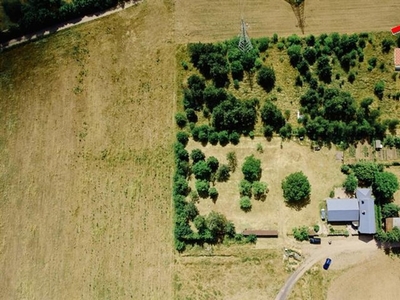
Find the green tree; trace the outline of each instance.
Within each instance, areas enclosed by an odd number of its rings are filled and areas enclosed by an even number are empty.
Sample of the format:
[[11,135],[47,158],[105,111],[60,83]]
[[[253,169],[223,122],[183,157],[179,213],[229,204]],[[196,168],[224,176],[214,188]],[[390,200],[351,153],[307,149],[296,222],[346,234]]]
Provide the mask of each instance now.
[[175,116],[175,120],[177,125],[181,128],[185,127],[187,123],[188,120],[187,119],[186,115],[184,113],[178,112]]
[[301,51],[302,49],[301,45],[297,45],[295,44],[288,47],[287,52],[289,56],[291,65],[294,67],[296,67],[298,63],[302,60],[302,55]]
[[206,221],[204,217],[200,215],[197,215],[194,219],[194,221],[193,222],[200,235],[203,236],[207,229],[208,229],[207,226]]
[[194,164],[205,159],[205,154],[199,149],[193,149],[190,155],[190,157],[193,161]]
[[349,174],[346,178],[343,184],[343,186],[345,189],[346,193],[351,193],[352,195],[356,189],[358,185],[358,181],[355,175],[353,174]]
[[242,198],[241,196],[240,203],[240,207],[243,211],[247,212],[251,210],[252,206],[250,198],[247,196],[243,196]]
[[230,169],[228,165],[222,164],[218,169],[216,173],[216,180],[220,182],[224,182],[228,180],[229,180],[230,174]]
[[266,183],[265,182],[255,181],[252,185],[252,189],[254,196],[254,198],[258,200],[258,199],[262,199],[268,191],[268,187]]
[[392,39],[388,39],[387,38],[383,39],[383,40],[381,44],[382,48],[382,52],[384,53],[388,53],[390,51],[391,47],[395,45],[395,43]]
[[299,241],[303,241],[308,240],[309,235],[308,234],[308,228],[305,226],[301,226],[303,227],[293,228],[292,232],[295,239]]
[[380,99],[382,99],[384,94],[385,86],[384,82],[381,80],[377,82],[374,87],[374,94]]
[[211,199],[215,201],[218,198],[219,194],[216,188],[215,187],[211,187],[209,190],[209,195]]
[[246,196],[251,197],[252,193],[252,185],[249,181],[245,180],[241,180],[239,186],[239,191],[241,196]]
[[226,156],[228,163],[228,165],[233,174],[234,171],[235,172],[237,165],[237,160],[236,153],[232,151],[230,152],[228,152]]
[[219,162],[217,158],[213,156],[209,156],[211,157],[207,158],[207,162],[206,160],[208,166],[213,173],[216,172],[219,166]]
[[233,132],[229,135],[229,139],[230,141],[233,145],[237,145],[240,141],[240,134],[234,131],[235,132]]
[[257,77],[257,83],[267,91],[271,91],[275,84],[276,79],[274,70],[272,68],[264,66],[262,66],[259,71]]
[[224,130],[224,131],[219,132],[218,134],[219,142],[221,146],[226,146],[229,142],[229,136],[228,132]]
[[212,211],[207,215],[206,220],[207,228],[209,229],[215,239],[215,240],[220,241],[222,240],[224,236],[226,231],[226,227],[228,222],[226,218],[223,214],[213,211]]
[[352,171],[353,169],[354,174],[361,183],[361,185],[369,186],[374,182],[375,176],[380,170],[379,171],[378,165],[372,162],[360,162],[352,166]]
[[195,186],[198,193],[200,197],[205,198],[207,198],[209,196],[208,193],[210,186],[209,187],[209,182],[205,180],[196,180]]
[[177,141],[183,145],[184,146],[186,146],[188,142],[189,138],[189,134],[188,133],[183,131],[179,131],[176,135],[176,137]]
[[192,168],[193,174],[194,174],[196,179],[207,180],[207,182],[210,178],[211,174],[211,170],[208,165],[204,160],[201,160],[194,164]]
[[382,206],[381,214],[382,212],[382,218],[397,217],[399,217],[400,206],[399,206],[394,203],[387,203]]
[[399,189],[399,185],[397,177],[393,173],[387,172],[378,172],[380,173],[376,173],[374,182],[373,183],[373,190],[375,197],[379,200],[387,201],[388,200],[392,199],[394,193]]
[[244,178],[250,182],[257,181],[261,176],[261,171],[262,173],[261,166],[261,161],[258,159],[253,156],[255,155],[251,155],[251,156],[246,157],[244,162],[242,166],[242,171],[244,175]]
[[332,66],[331,68],[329,57],[325,56],[327,55],[322,55],[324,56],[319,57],[317,61],[317,73],[319,77],[320,80],[326,83],[330,83],[331,82],[332,70]]
[[282,185],[283,195],[287,202],[299,202],[304,200],[308,198],[311,192],[311,186],[309,182],[307,177],[301,172],[296,172],[289,175],[282,181]]
[[196,219],[195,218],[199,213],[199,212],[196,206],[193,202],[187,202],[185,205],[185,212],[187,216],[188,220],[192,221],[192,220]]
[[278,132],[285,124],[285,120],[282,114],[282,113],[276,105],[269,100],[267,100],[264,104],[261,110],[261,118],[263,122],[264,126],[271,126],[275,132]]

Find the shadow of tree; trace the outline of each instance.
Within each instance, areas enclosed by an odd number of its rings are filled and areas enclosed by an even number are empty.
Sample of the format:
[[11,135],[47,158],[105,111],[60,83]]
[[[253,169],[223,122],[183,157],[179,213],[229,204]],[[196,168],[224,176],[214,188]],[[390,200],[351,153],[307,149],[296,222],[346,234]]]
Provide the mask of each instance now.
[[294,202],[285,201],[286,205],[287,206],[297,211],[299,211],[303,208],[309,204],[310,204],[310,197],[308,196],[300,201]]

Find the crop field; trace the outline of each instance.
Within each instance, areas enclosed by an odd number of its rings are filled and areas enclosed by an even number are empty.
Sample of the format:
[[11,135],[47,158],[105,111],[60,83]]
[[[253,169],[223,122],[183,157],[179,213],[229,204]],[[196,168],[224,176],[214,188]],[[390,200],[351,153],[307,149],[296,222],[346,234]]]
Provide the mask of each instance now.
[[171,150],[173,141],[174,75],[168,68],[175,64],[174,47],[170,42],[171,10],[168,2],[152,1],[111,16],[0,54],[0,193],[0,299],[173,299],[173,250],[171,192],[171,178],[173,170],[173,156]]
[[[193,3],[182,0],[176,0],[176,20],[175,24],[176,38],[178,43],[219,41],[230,38],[240,33],[240,20],[242,15],[249,26],[248,30],[250,37],[272,36],[273,32],[281,36],[288,36],[294,33],[301,35],[301,30],[297,26],[297,21],[289,4],[284,0],[270,0],[266,1],[258,0],[249,1],[241,0],[220,0],[216,1],[210,0],[197,1]],[[333,32],[347,33],[377,31],[390,31],[390,28],[398,23],[398,12],[400,8],[400,2],[393,0],[376,1],[370,0],[359,0],[349,1],[335,0],[331,1],[313,0],[306,0],[304,13],[305,17],[305,34],[317,34]]]

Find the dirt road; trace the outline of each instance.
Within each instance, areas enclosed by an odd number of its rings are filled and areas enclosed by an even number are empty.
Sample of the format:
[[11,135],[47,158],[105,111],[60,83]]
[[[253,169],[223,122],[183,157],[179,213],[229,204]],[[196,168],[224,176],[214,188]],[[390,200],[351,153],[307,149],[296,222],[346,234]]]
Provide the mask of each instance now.
[[334,239],[331,245],[329,245],[327,239],[323,239],[321,246],[311,245],[304,246],[304,251],[308,257],[298,269],[289,277],[284,285],[275,299],[278,300],[282,300],[287,299],[296,282],[301,278],[303,274],[315,264],[329,256],[332,260],[332,265],[335,265],[335,257],[342,253],[358,255],[360,252],[365,253],[372,253],[379,250],[376,244],[375,240],[363,241],[355,237],[350,237],[345,239]]

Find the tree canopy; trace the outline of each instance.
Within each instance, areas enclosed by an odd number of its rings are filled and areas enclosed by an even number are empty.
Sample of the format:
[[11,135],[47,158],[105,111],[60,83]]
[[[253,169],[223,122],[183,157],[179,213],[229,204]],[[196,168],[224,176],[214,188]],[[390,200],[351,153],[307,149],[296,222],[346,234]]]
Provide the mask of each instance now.
[[390,200],[393,196],[394,193],[399,189],[399,185],[397,177],[393,173],[387,172],[378,172],[380,173],[376,173],[373,185],[373,191],[375,196],[378,200],[382,200],[385,201]]
[[246,180],[250,182],[257,181],[261,176],[261,171],[262,173],[261,166],[261,161],[258,159],[253,156],[255,155],[252,155],[245,158],[245,161],[242,166],[242,171]]
[[311,186],[309,182],[307,177],[301,172],[296,172],[289,175],[282,181],[282,185],[283,195],[287,202],[300,202],[308,198],[311,192]]

